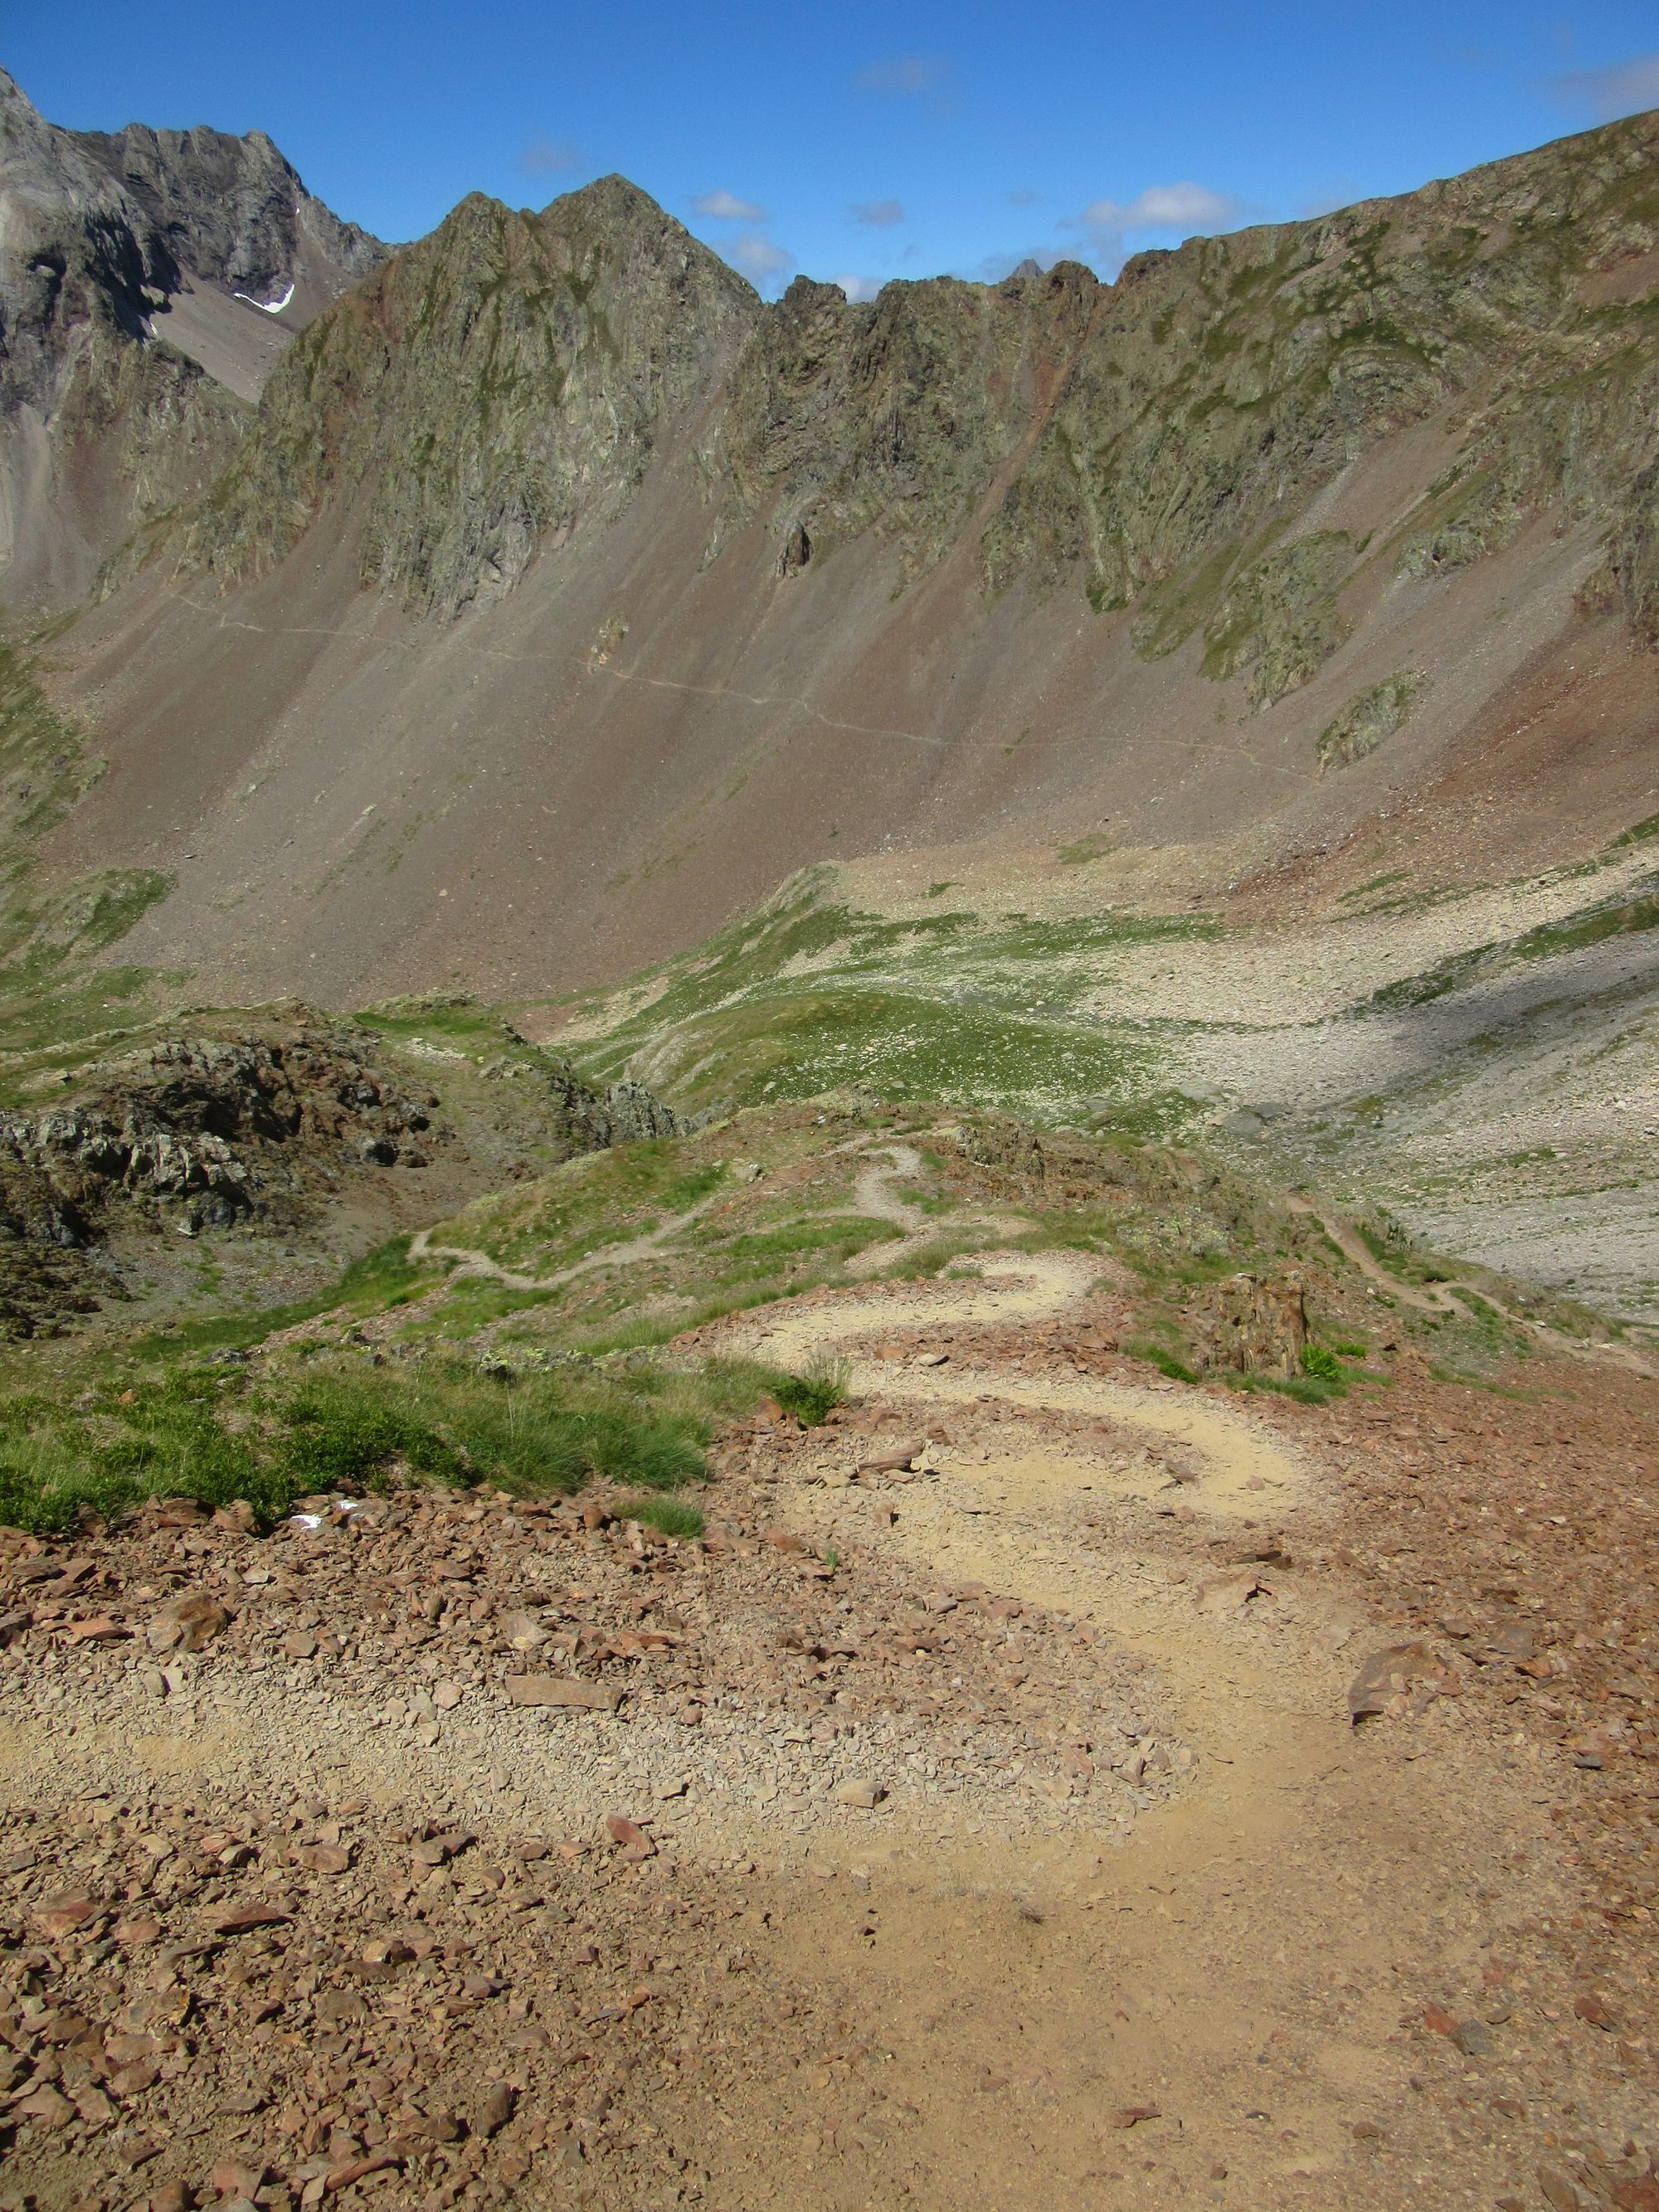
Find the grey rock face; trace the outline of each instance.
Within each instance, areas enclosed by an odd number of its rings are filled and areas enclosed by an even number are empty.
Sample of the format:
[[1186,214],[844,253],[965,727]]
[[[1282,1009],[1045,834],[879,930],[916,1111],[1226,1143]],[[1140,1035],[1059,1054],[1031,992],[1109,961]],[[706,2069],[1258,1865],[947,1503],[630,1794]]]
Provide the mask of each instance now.
[[356,225],[343,222],[307,190],[297,173],[263,131],[240,138],[206,127],[160,131],[136,123],[114,134],[63,134],[138,207],[178,271],[267,298],[292,280],[301,246],[302,222],[340,271],[354,278],[364,276],[385,258],[386,248]]
[[9,77],[0,71],[0,407],[50,405],[77,330],[97,322],[138,342],[155,304],[180,281],[176,265],[124,191],[88,158],[71,137],[45,123]]
[[[0,603],[49,606],[82,595],[105,557],[136,524],[201,489],[228,459],[246,421],[233,392],[248,394],[294,331],[386,256],[379,241],[331,216],[262,132],[238,139],[214,131],[158,131],[137,125],[112,135],[64,131],[44,120],[9,76],[0,70]],[[287,292],[282,329],[264,308]]]

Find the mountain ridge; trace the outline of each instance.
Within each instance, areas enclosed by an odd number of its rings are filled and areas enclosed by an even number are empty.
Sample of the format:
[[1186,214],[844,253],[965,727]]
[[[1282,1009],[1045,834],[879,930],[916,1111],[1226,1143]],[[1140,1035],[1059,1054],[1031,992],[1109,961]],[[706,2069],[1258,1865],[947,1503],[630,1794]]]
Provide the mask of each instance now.
[[1098,877],[1134,898],[1209,902],[1324,853],[1395,848],[1405,823],[1455,882],[1572,862],[1629,826],[1651,727],[1659,301],[1659,118],[1646,116],[1392,200],[1136,257],[1109,287],[1075,263],[988,286],[937,276],[856,303],[804,277],[769,305],[625,179],[604,179],[532,214],[477,195],[316,316],[276,366],[209,489],[156,514],[106,575],[103,600],[55,641],[52,690],[109,766],[40,853],[53,877],[119,868],[167,885],[120,951],[239,1000],[299,986],[334,1002],[456,982],[507,998],[611,981],[702,939],[802,866],[892,849],[1036,856],[1073,846],[1119,855]]
[[[386,248],[322,206],[263,132],[240,138],[204,128],[159,132],[135,124],[111,134],[64,131],[41,118],[10,76],[0,70],[0,605],[51,615],[83,600],[105,560],[134,532],[203,491],[230,459],[264,377],[293,332],[385,255]],[[266,298],[280,275],[286,298]]]

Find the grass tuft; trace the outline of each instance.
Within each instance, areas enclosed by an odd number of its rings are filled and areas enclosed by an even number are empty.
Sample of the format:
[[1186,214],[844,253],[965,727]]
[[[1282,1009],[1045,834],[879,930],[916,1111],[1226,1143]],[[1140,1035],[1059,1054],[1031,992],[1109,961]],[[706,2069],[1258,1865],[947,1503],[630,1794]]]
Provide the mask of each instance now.
[[617,1516],[651,1528],[664,1535],[679,1539],[699,1538],[704,1534],[705,1518],[702,1508],[690,1500],[657,1495],[626,1498],[613,1509]]
[[0,1395],[0,1522],[38,1534],[64,1534],[89,1514],[115,1520],[153,1498],[186,1496],[211,1509],[246,1498],[267,1528],[306,1495],[325,1491],[350,1495],[400,1482],[492,1483],[516,1493],[572,1492],[590,1475],[665,1494],[702,1476],[714,1419],[758,1394],[728,1377],[689,1377],[644,1369],[614,1376],[576,1370],[495,1376],[466,1362],[429,1360],[388,1370],[349,1362],[311,1365],[299,1380],[194,1366],[154,1370],[122,1390],[118,1376],[69,1405],[35,1391]]
[[822,1425],[831,1409],[846,1401],[850,1381],[850,1367],[845,1360],[821,1359],[814,1362],[803,1375],[778,1370],[768,1372],[768,1387],[781,1407],[808,1427]]

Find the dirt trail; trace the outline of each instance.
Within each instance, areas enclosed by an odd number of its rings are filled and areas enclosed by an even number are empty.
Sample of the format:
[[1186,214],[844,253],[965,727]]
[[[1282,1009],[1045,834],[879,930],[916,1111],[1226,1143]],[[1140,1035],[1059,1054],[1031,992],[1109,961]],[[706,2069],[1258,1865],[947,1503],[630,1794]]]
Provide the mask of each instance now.
[[628,1265],[653,1255],[708,1211],[725,1193],[717,1191],[631,1240],[603,1246],[564,1268],[546,1276],[536,1276],[507,1268],[480,1249],[434,1243],[430,1228],[419,1231],[410,1241],[410,1259],[416,1261],[427,1257],[456,1261],[456,1276],[485,1278],[513,1289],[531,1291],[556,1289],[597,1268]]
[[[434,1243],[432,1228],[422,1229],[411,1238],[410,1261],[433,1258],[453,1261],[457,1276],[488,1279],[515,1290],[555,1290],[599,1268],[625,1267],[652,1257],[731,1194],[724,1184],[695,1204],[632,1239],[603,1245],[563,1268],[542,1277],[507,1267],[481,1249]],[[900,1177],[921,1173],[921,1160],[911,1146],[887,1147],[887,1164],[871,1161],[857,1174],[854,1205],[836,1211],[847,1216],[882,1219],[899,1225],[906,1233],[900,1240],[880,1244],[851,1261],[848,1272],[860,1274],[890,1266],[933,1237],[937,1227],[921,1208],[903,1200],[892,1187]]]
[[[918,1671],[893,1721],[877,1706],[840,1740],[887,1791],[876,1805],[824,1798],[803,1819],[816,1748],[758,1709],[750,1678],[719,1685],[696,1729],[669,1711],[597,1716],[553,1732],[460,1665],[423,1737],[389,1723],[385,1698],[425,1680],[404,1656],[354,1692],[262,1663],[135,1708],[77,1674],[73,1698],[9,1716],[0,1759],[16,1802],[180,1779],[234,1804],[314,1788],[319,1803],[432,1807],[482,1832],[588,1836],[619,1804],[652,1813],[663,1873],[614,1898],[617,1914],[672,1905],[682,1870],[729,1887],[708,1928],[637,1929],[628,1977],[705,1975],[714,1992],[646,2058],[635,2031],[617,2026],[615,2081],[636,2066],[618,2132],[641,2161],[677,2146],[650,2185],[604,2170],[592,2129],[514,2195],[537,2212],[692,2205],[726,2212],[936,2212],[1221,2203],[1251,2212],[1361,2212],[1534,2200],[1541,2129],[1589,2096],[1599,2135],[1653,2137],[1658,2118],[1632,2076],[1586,2072],[1548,2026],[1494,2008],[1496,2046],[1473,2058],[1422,2027],[1427,2001],[1480,2021],[1492,1967],[1563,1906],[1553,1778],[1534,1738],[1492,1739],[1447,1698],[1419,1717],[1353,1729],[1344,1695],[1358,1664],[1395,1632],[1316,1557],[1345,1534],[1316,1449],[1289,1442],[1255,1407],[1027,1357],[1020,1330],[1087,1301],[1099,1263],[1073,1252],[982,1254],[970,1275],[785,1301],[725,1326],[720,1341],[792,1367],[848,1357],[864,1407],[936,1432],[910,1480],[873,1487],[848,1480],[870,1437],[831,1427],[754,1451],[768,1514],[826,1540],[853,1568],[842,1583],[795,1582],[773,1632],[816,1601],[855,1646],[894,1625],[860,1616],[872,1588],[903,1589],[918,1619],[945,1622],[964,1589],[1069,1621],[971,1661],[972,1638],[914,1648]],[[894,1187],[915,1165],[902,1146],[859,1168],[854,1206],[915,1234],[927,1218]],[[872,1357],[883,1338],[1003,1327],[1009,1352]],[[576,2030],[560,2065],[588,2064],[605,2010],[580,2017],[520,1965],[535,2015]],[[538,1571],[586,1603],[619,1567],[599,1547]],[[1150,1723],[1132,1742],[1151,1771],[1127,1769],[1103,1683],[1128,1680]],[[483,1878],[456,1891],[469,1953],[495,1955]],[[550,1979],[589,1921],[567,1929],[562,1907],[538,1933]],[[829,1672],[815,1708],[835,1737],[848,1714]],[[1170,1547],[1168,1516],[1215,1540],[1213,1553]],[[943,1702],[939,1677],[960,1666],[974,1687]],[[380,2201],[440,2205],[393,2184]]]
[[[949,1586],[973,1582],[1077,1617],[1141,1660],[1173,1707],[1197,1771],[1176,1802],[1142,1816],[1127,1841],[1066,1832],[975,1845],[945,1831],[923,1863],[910,1845],[885,1857],[873,1821],[868,1891],[875,1912],[857,1923],[832,1887],[792,1900],[791,1943],[806,1922],[854,2027],[894,2054],[884,2101],[814,2128],[799,2082],[780,2085],[786,2113],[762,2158],[734,2144],[721,2181],[724,2204],[864,2206],[892,2177],[881,2119],[901,2107],[912,2116],[915,2203],[1026,2208],[1075,2192],[1085,2204],[1200,2203],[1320,2208],[1491,2201],[1453,2184],[1431,2119],[1407,2080],[1417,2058],[1401,2036],[1401,1975],[1422,1971],[1451,1990],[1479,1971],[1482,1882],[1506,1850],[1543,1833],[1536,1772],[1474,1748],[1449,1708],[1412,1741],[1352,1729],[1343,1696],[1358,1660],[1387,1637],[1290,1572],[1267,1574],[1272,1593],[1216,1611],[1134,1540],[1170,1501],[1234,1533],[1255,1514],[1295,1553],[1322,1519],[1316,1470],[1250,1416],[1188,1391],[948,1364],[930,1367],[862,1359],[853,1388],[951,1427],[930,1455],[939,1472],[893,1493],[803,1484],[787,1496],[788,1516],[845,1544],[891,1543]],[[999,1254],[981,1262],[981,1279],[768,1310],[741,1333],[745,1346],[783,1364],[853,1353],[886,1331],[1054,1316],[1083,1297],[1094,1270],[1070,1255]],[[1121,1471],[1121,1442],[1170,1452],[1188,1479]],[[985,1414],[994,1405],[995,1449],[963,1449],[958,1422]],[[1102,1424],[1098,1443],[1055,1423],[1079,1413]],[[781,2138],[804,2128],[806,2156]]]
[[1654,1372],[1651,1362],[1632,1346],[1608,1341],[1586,1346],[1540,1319],[1515,1310],[1491,1289],[1454,1280],[1419,1287],[1382,1265],[1352,1226],[1319,1209],[1310,1199],[1297,1194],[1290,1200],[1292,1210],[1312,1218],[1363,1276],[1400,1302],[1419,1311],[1476,1318],[1465,1301],[1472,1296],[1502,1315],[1506,1322],[1551,1350],[1571,1358],[1601,1361],[1645,1375]]

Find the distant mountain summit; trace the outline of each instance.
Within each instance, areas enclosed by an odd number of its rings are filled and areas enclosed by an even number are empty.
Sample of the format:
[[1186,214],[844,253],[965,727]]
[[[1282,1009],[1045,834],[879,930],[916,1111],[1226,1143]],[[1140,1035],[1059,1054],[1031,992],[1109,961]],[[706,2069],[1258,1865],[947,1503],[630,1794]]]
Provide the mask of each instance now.
[[1390,848],[1419,792],[1455,794],[1483,881],[1652,814],[1653,653],[1659,628],[1659,114],[1626,119],[1399,197],[1133,257],[1110,284],[1073,261],[988,285],[948,277],[890,283],[870,302],[804,276],[769,303],[640,189],[608,176],[531,213],[471,194],[428,237],[391,252],[322,210],[266,139],[137,130],[94,140],[51,130],[13,90],[6,105],[3,422],[12,604],[63,608],[100,580],[98,602],[54,641],[61,700],[92,721],[107,769],[52,839],[51,866],[136,869],[166,887],[124,943],[127,956],[237,1001],[300,988],[340,1003],[442,984],[518,995],[612,977],[701,938],[801,866],[902,845],[1005,844],[1190,855],[1184,880],[1230,882],[1371,832]]
[[386,257],[386,248],[318,202],[263,132],[240,138],[206,129],[161,132],[137,124],[114,134],[70,132],[46,123],[9,75],[0,73],[0,602],[20,606],[56,605],[83,595],[104,557],[139,523],[203,488],[233,453],[246,410],[295,332]]

